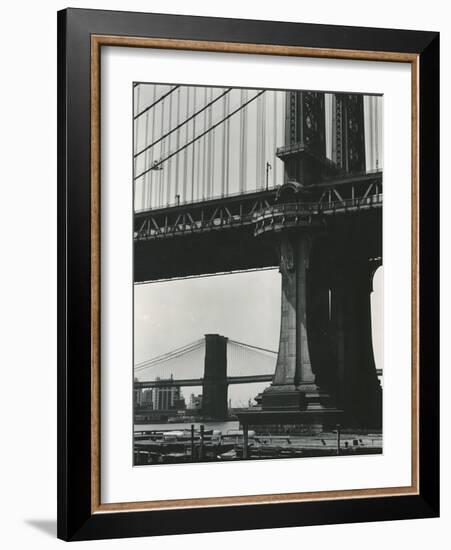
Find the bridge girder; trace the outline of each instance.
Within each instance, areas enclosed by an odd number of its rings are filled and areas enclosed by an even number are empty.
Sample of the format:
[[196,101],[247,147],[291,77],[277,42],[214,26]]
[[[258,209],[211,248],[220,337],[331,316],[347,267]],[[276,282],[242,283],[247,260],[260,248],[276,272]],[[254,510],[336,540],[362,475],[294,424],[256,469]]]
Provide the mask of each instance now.
[[[139,282],[272,267],[278,266],[279,261],[277,247],[272,236],[278,229],[305,227],[340,233],[342,227],[352,226],[369,234],[379,231],[382,207],[382,172],[344,177],[308,187],[301,200],[293,204],[283,204],[276,201],[277,190],[263,191],[246,195],[226,197],[210,201],[135,213],[134,262],[134,281]],[[380,255],[380,251],[372,251],[373,256]],[[264,233],[266,238],[255,238]],[[376,218],[376,226],[370,227]]]
[[[273,373],[268,374],[249,375],[235,376],[228,376],[226,380],[228,385],[268,382],[273,380]],[[175,379],[171,381],[171,386],[182,387],[194,387],[203,385],[203,378],[195,378],[191,379]],[[134,382],[134,389],[146,389],[156,387],[161,387],[161,381],[154,380]]]

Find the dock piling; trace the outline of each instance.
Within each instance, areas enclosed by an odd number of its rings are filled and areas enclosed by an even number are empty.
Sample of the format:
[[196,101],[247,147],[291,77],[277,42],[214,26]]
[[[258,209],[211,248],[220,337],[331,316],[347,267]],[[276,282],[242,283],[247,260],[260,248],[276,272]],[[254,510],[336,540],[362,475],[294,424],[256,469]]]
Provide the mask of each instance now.
[[243,424],[243,459],[247,459],[248,457],[248,428],[247,424]]
[[200,429],[200,440],[199,455],[199,459],[202,460],[203,458],[204,437],[204,426],[205,425],[201,424]]
[[195,428],[193,423],[191,426],[191,461],[194,461],[195,459],[195,445],[194,438]]

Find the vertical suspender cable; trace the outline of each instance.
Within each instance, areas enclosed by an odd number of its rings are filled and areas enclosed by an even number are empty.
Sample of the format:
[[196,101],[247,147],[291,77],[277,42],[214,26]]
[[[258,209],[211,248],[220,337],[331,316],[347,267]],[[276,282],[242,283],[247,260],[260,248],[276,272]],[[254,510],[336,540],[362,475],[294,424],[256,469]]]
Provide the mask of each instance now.
[[[134,120],[135,124],[134,131],[135,129],[134,140],[134,153],[138,149],[138,145],[139,133],[138,135],[139,127],[139,119]],[[137,88],[136,97],[136,102],[135,106],[137,111],[139,112],[140,106],[140,98],[141,88],[140,84]],[[136,199],[135,195],[136,183],[134,180],[132,189],[133,195],[133,205],[135,211],[136,209]],[[138,160],[134,159],[134,172],[136,175],[137,165],[137,161]]]
[[[167,163],[167,170],[166,193],[166,204],[169,205],[171,201],[172,195],[171,191],[172,183],[172,158],[170,158]],[[172,128],[173,108],[173,93],[169,97],[169,106],[168,125],[168,129]],[[168,153],[172,152],[171,151],[171,142],[172,134],[169,134],[168,139]]]
[[[202,199],[205,199],[206,183],[206,175],[207,157],[206,146],[208,137],[203,137],[202,140],[203,144],[202,145]],[[207,111],[204,111],[203,116],[204,125],[203,129],[204,133],[207,129],[208,119],[208,115]],[[204,106],[207,102],[207,89],[205,86],[204,91]],[[209,136],[209,134],[206,135]]]
[[[184,158],[183,181],[183,186],[182,201],[186,201],[187,197],[186,196],[186,189],[188,174],[188,148],[184,148]],[[188,117],[189,109],[190,91],[190,87],[186,87],[186,117]],[[184,130],[186,139],[186,142],[188,139],[188,130],[190,126],[186,125]]]
[[195,198],[198,199],[201,197],[201,189],[202,185],[201,176],[201,172],[202,168],[201,164],[202,160],[201,153],[201,140],[199,140],[199,143],[197,149],[197,159],[196,163],[195,182],[196,182],[195,189]]
[[[146,193],[149,183],[150,171],[145,176],[142,182],[141,197],[141,201],[140,208],[144,210],[145,206]],[[146,143],[148,139],[149,127],[149,119],[150,113],[148,110],[145,115],[145,131]],[[146,150],[145,161],[145,166],[148,166],[148,153]]]
[[[207,169],[206,186],[206,190],[207,198],[211,198],[212,193],[211,192],[211,173],[212,163],[211,165],[212,157],[212,132],[208,132],[207,153]],[[211,105],[208,109],[208,128],[210,128],[212,124],[212,109]],[[211,102],[213,94],[213,91],[210,87],[209,92],[208,102]]]
[[[229,117],[226,121],[226,163],[225,168],[226,166],[225,173],[225,193],[228,194],[229,192],[229,185],[230,163],[230,121]],[[227,116],[230,114],[230,96],[227,96],[226,108]]]
[[[194,197],[195,175],[195,160],[196,142],[193,142],[192,147],[192,172],[191,195],[191,201],[193,201]],[[196,107],[196,95],[197,89],[198,88],[194,87],[193,98],[193,111],[195,111]],[[196,120],[194,117],[193,122],[192,139],[196,138],[195,137],[196,129]]]
[[257,149],[256,154],[256,188],[258,189],[260,185],[261,181],[261,169],[260,171],[261,165],[261,95],[257,100],[257,105],[256,128],[256,144]]
[[266,112],[267,108],[266,103],[266,94],[261,95],[262,103],[262,148],[261,173],[261,187],[263,188],[265,187],[266,169],[266,163],[267,159],[266,152]]
[[277,155],[276,155],[278,143],[278,132],[277,134],[278,126],[278,108],[277,110],[278,105],[277,100],[278,102],[278,92],[274,90],[273,95],[273,126],[274,124],[273,133],[274,138],[273,147],[274,154],[273,157],[273,164],[272,168],[273,180],[273,186],[277,185]]
[[[289,129],[287,128],[288,124],[288,98],[289,92],[284,91],[280,93],[282,97],[281,101],[282,109],[282,114],[281,119],[282,127],[281,138],[284,144],[290,144],[290,137],[288,134]],[[285,177],[285,173],[283,169],[282,171],[281,182],[283,183]]]
[[379,165],[379,113],[380,99],[379,95],[374,97],[375,111],[375,143],[376,167],[375,165],[376,170],[379,170],[380,166]]
[[[179,155],[176,156],[175,177],[175,199],[179,194]],[[180,120],[180,96],[181,88],[178,88],[177,93],[177,106],[176,123],[178,127]],[[177,130],[176,135],[176,148],[178,151],[180,144],[180,130]]]
[[[374,96],[367,98],[368,102],[370,115],[370,127],[369,136],[365,135],[365,144],[367,139],[370,145],[370,155],[371,163],[368,167],[368,160],[366,160],[366,168],[375,169],[377,168],[376,138],[377,132],[377,123],[375,114],[376,112],[376,99]],[[366,121],[364,116],[364,126]]]
[[[141,208],[146,209],[147,208],[148,196],[151,191],[152,185],[152,173],[148,172],[143,182],[142,199],[142,203]],[[145,113],[146,115],[146,129],[145,133],[146,137],[145,146],[149,141],[149,136],[151,125],[151,114],[154,118],[154,114],[153,110],[150,110]],[[146,152],[144,162],[146,167],[150,166],[149,165],[149,158],[150,152]],[[153,89],[153,95],[155,98],[155,86],[146,85],[146,89]]]
[[[163,203],[163,195],[164,177],[165,169],[159,171],[159,191],[158,204],[160,207]],[[161,135],[164,131],[164,111],[165,103],[163,100],[161,103]],[[163,158],[165,153],[165,139],[161,143],[161,158]]]
[[[150,206],[151,201],[150,197],[152,192],[152,181],[153,177],[150,171],[145,179],[143,198],[143,208],[146,209]],[[153,131],[153,123],[155,114],[154,110],[149,110],[146,114],[146,144],[148,143],[150,136],[149,134]],[[145,164],[147,168],[150,164],[151,160],[151,152],[146,150],[145,160]],[[155,98],[155,87],[153,84],[151,87],[153,94],[153,98]]]
[[[246,183],[245,181],[246,177],[246,155],[247,133],[247,110],[245,107],[240,113],[240,184],[239,182],[240,193],[244,192]],[[248,98],[248,90],[241,90],[241,102],[242,104],[246,102]]]
[[[223,196],[225,191],[225,183],[226,161],[226,136],[227,126],[225,123],[222,127],[222,144],[221,142],[222,147],[221,152],[222,150],[221,161],[221,196]],[[226,117],[227,96],[224,96],[222,103],[222,118]]]
[[[366,152],[369,148],[369,156],[367,152],[366,153],[366,167],[369,167],[370,169],[374,169],[376,165],[375,144],[375,123],[374,110],[375,108],[374,97],[369,97],[364,99],[364,138]],[[367,100],[366,103],[368,110],[367,116],[365,116],[365,99]],[[368,116],[369,116],[369,128],[365,128]]]
[[[239,114],[238,137],[239,141],[238,160],[238,187],[240,194],[242,191],[242,173],[243,151],[243,145],[242,141],[243,135],[243,108]],[[240,106],[245,102],[243,97],[244,93],[244,89],[240,89]]]
[[[244,147],[243,143],[244,125],[244,109],[240,111],[239,120],[239,163],[238,161],[239,167],[239,192],[242,193],[243,185],[243,168],[242,170],[243,162],[243,158],[244,154],[243,151]],[[242,88],[240,91],[240,103],[243,104],[244,102],[244,91]]]
[[[238,128],[239,136],[239,140],[238,163],[238,189],[241,194],[242,191],[242,173],[243,151],[243,146],[242,142],[243,132],[243,110],[241,110],[239,116],[239,124]],[[240,91],[240,104],[243,104],[244,101],[243,97],[244,91],[242,88]]]
[[[210,175],[210,197],[215,196],[215,191],[214,187],[215,181],[215,157],[216,135],[216,129],[213,129],[211,137],[212,143],[210,159],[211,164]],[[212,111],[213,107],[211,105],[210,110],[210,126],[213,120],[213,115]]]
[[[136,89],[136,92],[135,96],[136,100],[134,104],[134,113],[139,112],[140,106],[140,99],[141,87],[139,84]],[[135,154],[138,149],[138,127],[139,129],[138,119],[135,120],[134,129],[134,152]]]
[[[151,179],[151,186],[149,194],[149,202],[148,207],[150,208],[157,203],[157,189],[156,182],[157,178],[154,172],[151,172],[150,181]],[[152,108],[152,142],[154,141],[155,135],[156,124],[157,110]],[[149,152],[150,157],[147,162],[152,164],[154,160],[154,151]],[[153,102],[155,102],[156,94],[156,85],[153,85]]]

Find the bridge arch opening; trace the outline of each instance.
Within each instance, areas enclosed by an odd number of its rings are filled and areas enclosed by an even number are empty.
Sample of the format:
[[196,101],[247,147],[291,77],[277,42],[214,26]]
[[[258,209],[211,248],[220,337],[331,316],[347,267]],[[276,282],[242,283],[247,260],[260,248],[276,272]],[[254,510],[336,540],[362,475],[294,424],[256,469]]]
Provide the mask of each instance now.
[[[383,369],[383,299],[384,287],[383,289],[384,275],[383,266],[379,266],[375,271],[372,278],[372,290],[370,299],[371,311],[371,322],[373,349],[375,364],[379,374]],[[382,384],[382,376],[378,375],[379,379]]]
[[374,362],[375,362],[379,380],[382,384],[382,374],[384,359],[384,339],[383,322],[384,310],[383,306],[384,292],[384,270],[383,266],[379,266],[373,274],[372,282],[371,303],[371,333],[373,344]]

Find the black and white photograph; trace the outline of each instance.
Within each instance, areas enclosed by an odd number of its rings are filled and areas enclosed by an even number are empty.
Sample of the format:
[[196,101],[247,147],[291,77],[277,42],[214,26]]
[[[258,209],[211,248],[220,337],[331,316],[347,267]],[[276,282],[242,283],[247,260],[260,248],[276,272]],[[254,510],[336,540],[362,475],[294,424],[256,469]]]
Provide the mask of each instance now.
[[383,453],[383,269],[382,265],[383,95],[309,90],[257,89],[135,82],[133,86],[133,198],[134,296],[133,369],[133,462],[134,466],[203,462],[361,455]]

